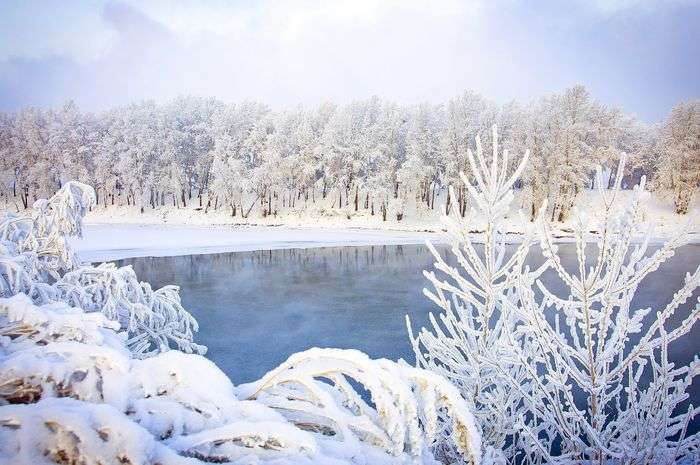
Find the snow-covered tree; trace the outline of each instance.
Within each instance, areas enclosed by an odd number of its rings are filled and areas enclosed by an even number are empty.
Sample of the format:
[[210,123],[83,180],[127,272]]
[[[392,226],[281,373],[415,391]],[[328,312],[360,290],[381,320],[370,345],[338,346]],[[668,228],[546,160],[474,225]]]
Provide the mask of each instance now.
[[[679,212],[684,211],[698,180],[694,180],[697,131],[692,102],[676,110],[664,126],[643,124],[619,109],[596,102],[581,85],[526,104],[511,102],[499,106],[470,91],[439,104],[398,105],[375,97],[342,105],[327,103],[308,109],[300,107],[276,112],[258,102],[228,104],[209,98],[183,96],[161,103],[146,101],[94,114],[81,112],[72,101],[54,109],[25,108],[17,113],[0,114],[0,206],[16,211],[29,208],[36,198],[53,195],[69,178],[92,184],[103,209],[112,205],[160,208],[200,207],[206,215],[220,207],[231,208],[231,197],[221,198],[216,191],[235,181],[222,179],[222,161],[239,165],[228,175],[247,180],[236,202],[236,213],[259,215],[295,213],[308,208],[349,217],[381,212],[383,217],[421,217],[433,213],[436,200],[446,200],[446,211],[454,208],[446,191],[454,187],[459,214],[466,215],[468,195],[460,179],[461,171],[473,182],[466,154],[473,136],[497,122],[501,128],[502,144],[514,151],[531,150],[531,161],[517,185],[521,202],[533,220],[542,203],[548,200],[550,220],[566,222],[582,191],[593,187],[595,166],[602,163],[613,179],[620,152],[629,154],[623,186],[632,186],[645,173],[662,196],[666,188],[673,190]],[[218,188],[213,188],[214,165],[218,156]],[[485,150],[490,150],[490,141],[483,141]]]
[[662,129],[659,141],[659,175],[661,183],[673,190],[676,213],[686,214],[694,194],[700,182],[700,100],[679,103],[672,111]]
[[[482,426],[484,444],[489,455],[505,452],[506,456],[514,456],[516,430],[512,421],[524,412],[520,394],[507,384],[494,361],[499,357],[506,356],[498,351],[504,340],[509,337],[515,323],[513,312],[504,302],[513,302],[518,281],[525,273],[525,260],[533,240],[529,234],[512,254],[507,258],[505,238],[502,228],[502,219],[512,200],[512,187],[526,165],[528,153],[522,158],[512,174],[507,173],[510,167],[508,152],[498,153],[497,134],[494,127],[492,138],[493,155],[489,164],[484,155],[480,137],[476,136],[476,157],[469,148],[467,154],[470,170],[477,184],[473,186],[463,174],[463,183],[471,198],[471,203],[483,216],[484,225],[470,224],[456,212],[444,217],[453,253],[457,259],[458,267],[448,264],[432,246],[428,244],[435,257],[437,273],[433,271],[423,273],[434,286],[434,291],[424,290],[425,294],[445,312],[436,317],[430,313],[432,331],[423,329],[414,337],[408,317],[407,323],[418,364],[446,377],[459,389],[463,396],[475,405],[475,414]],[[484,226],[483,248],[474,242],[468,230]],[[447,446],[442,452],[451,461],[458,457]],[[521,368],[510,367],[514,377],[525,376]],[[454,188],[450,194],[455,197]]]
[[[537,237],[546,262],[535,270],[524,266],[534,236],[530,235],[511,253],[499,231],[499,218],[512,200],[511,188],[520,170],[508,178],[508,154],[495,148],[489,162],[480,148],[470,159],[476,183],[465,182],[474,203],[486,220],[482,249],[474,246],[465,224],[446,218],[457,266],[450,265],[434,250],[437,272],[425,273],[435,289],[425,293],[443,310],[438,318],[431,316],[431,327],[411,336],[419,365],[446,376],[458,386],[465,398],[472,399],[483,428],[486,455],[496,462],[519,463],[696,463],[699,459],[700,434],[688,434],[688,425],[699,409],[688,404],[688,390],[700,370],[698,361],[679,366],[669,359],[669,351],[677,340],[687,334],[700,317],[700,302],[679,320],[670,317],[689,299],[700,284],[700,268],[686,276],[685,282],[667,305],[651,316],[649,308],[634,309],[632,300],[642,280],[649,276],[684,242],[683,234],[651,252],[649,245],[651,230],[642,223],[645,178],[622,208],[617,198],[624,173],[624,155],[610,193],[598,182],[605,207],[598,217],[576,211],[575,244],[577,263],[573,270],[563,265],[542,207],[537,226]],[[556,273],[565,291],[553,291],[538,278],[547,269]]]

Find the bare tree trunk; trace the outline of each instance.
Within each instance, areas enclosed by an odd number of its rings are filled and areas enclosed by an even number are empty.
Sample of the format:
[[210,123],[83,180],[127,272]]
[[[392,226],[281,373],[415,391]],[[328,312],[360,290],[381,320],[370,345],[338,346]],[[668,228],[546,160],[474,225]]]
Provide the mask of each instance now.
[[247,211],[243,215],[243,209],[241,204],[241,213],[243,218],[247,218],[250,212],[256,203],[257,201],[261,196],[258,194],[251,204]]
[[25,186],[22,190],[22,194],[20,195],[21,199],[24,209],[27,209],[28,207],[29,190],[27,186]]
[[674,190],[675,198],[674,203],[675,207],[675,211],[677,214],[684,215],[688,213],[689,207],[693,194],[693,187],[687,185],[683,186],[677,183],[677,186]]
[[450,211],[451,201],[451,197],[449,194],[449,185],[448,187],[448,192],[446,201],[446,205],[445,214],[448,215],[449,215]]
[[268,215],[272,213],[272,191],[270,188],[268,195]]

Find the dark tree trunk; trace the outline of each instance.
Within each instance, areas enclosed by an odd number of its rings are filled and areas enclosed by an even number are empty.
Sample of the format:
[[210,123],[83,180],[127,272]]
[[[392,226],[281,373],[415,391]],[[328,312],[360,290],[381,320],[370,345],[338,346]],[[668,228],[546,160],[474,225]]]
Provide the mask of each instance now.
[[449,215],[450,211],[451,201],[451,197],[449,194],[449,185],[448,187],[448,193],[446,201],[446,205],[445,214],[448,215]]
[[270,189],[268,196],[268,215],[272,213],[272,192]]

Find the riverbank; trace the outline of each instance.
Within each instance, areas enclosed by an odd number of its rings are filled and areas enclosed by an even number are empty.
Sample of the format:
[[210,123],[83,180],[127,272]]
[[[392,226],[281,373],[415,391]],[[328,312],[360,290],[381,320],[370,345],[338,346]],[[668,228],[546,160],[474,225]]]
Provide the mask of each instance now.
[[393,231],[382,230],[303,228],[260,226],[193,226],[171,225],[103,224],[87,224],[84,229],[83,239],[70,239],[81,260],[91,262],[108,261],[126,258],[153,256],[173,256],[197,254],[299,248],[374,245],[420,244],[428,240],[439,243],[442,239],[441,234],[430,232]]
[[[228,225],[206,226],[155,224],[85,224],[83,238],[74,238],[70,240],[80,259],[87,262],[97,262],[139,257],[175,256],[199,254],[302,248],[377,245],[398,245],[421,244],[428,240],[434,243],[445,243],[446,239],[442,231],[408,231],[367,229],[275,226],[253,225]],[[569,230],[557,229],[554,236],[561,242],[570,242],[572,238]],[[521,232],[508,233],[508,242],[517,242],[523,237]],[[695,233],[690,236],[690,243],[700,243],[700,234]],[[656,234],[652,242],[663,242],[668,237]],[[475,240],[479,239],[477,232]]]

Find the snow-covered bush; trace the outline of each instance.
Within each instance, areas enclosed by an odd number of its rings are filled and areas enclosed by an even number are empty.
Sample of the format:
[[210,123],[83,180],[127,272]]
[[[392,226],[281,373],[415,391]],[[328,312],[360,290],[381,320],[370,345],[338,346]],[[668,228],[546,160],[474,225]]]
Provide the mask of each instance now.
[[[480,437],[467,406],[455,388],[441,377],[429,372],[386,360],[371,361],[363,352],[351,350],[327,349],[312,349],[293,355],[284,363],[258,381],[238,388],[239,396],[254,399],[279,411],[302,429],[320,432],[325,435],[339,435],[347,444],[368,441],[397,456],[405,451],[416,458],[425,453],[425,441],[433,442],[437,431],[437,416],[440,411],[450,411],[451,420],[452,442],[463,458],[471,463],[477,462],[477,453]],[[370,394],[374,407],[370,407],[355,390],[350,381],[361,384]]]
[[58,291],[58,298],[71,305],[79,307],[86,311],[100,311],[111,320],[118,321],[129,334],[127,343],[133,354],[143,357],[166,350],[172,341],[176,347],[187,352],[205,353],[207,348],[193,343],[193,333],[198,330],[197,322],[181,305],[178,287],[170,285],[154,291],[148,283],[139,282],[131,266],[118,267],[110,263],[104,263],[97,266],[82,266],[65,274],[53,285]]
[[[431,450],[441,424],[450,425],[455,450],[469,463],[480,463],[480,435],[468,404],[448,381],[430,372],[386,360],[373,360],[353,350],[314,349],[294,355],[259,381],[236,387],[212,362],[197,354],[184,352],[202,349],[191,341],[197,323],[182,307],[175,287],[153,291],[148,284],[138,282],[131,268],[110,265],[78,266],[64,235],[80,233],[81,216],[90,200],[89,187],[69,183],[58,195],[70,202],[66,208],[55,198],[37,208],[52,217],[43,219],[37,211],[30,219],[8,218],[2,230],[0,321],[0,463],[33,464],[153,464],[166,465],[214,463],[295,465],[308,464],[438,465]],[[168,349],[171,343],[182,350]]]
[[[546,263],[534,270],[524,264],[534,238],[531,233],[509,254],[498,221],[512,199],[511,188],[527,159],[527,155],[509,178],[508,152],[499,155],[494,127],[492,160],[488,163],[477,139],[477,155],[469,154],[476,186],[463,179],[476,207],[486,220],[482,249],[474,246],[465,225],[446,217],[457,266],[451,266],[434,250],[437,272],[425,272],[435,291],[424,291],[442,310],[438,318],[431,315],[432,327],[415,335],[409,330],[419,365],[443,375],[457,385],[465,398],[473,400],[482,427],[486,461],[497,463],[614,463],[627,464],[693,462],[700,460],[700,434],[687,435],[687,427],[699,408],[688,405],[688,388],[700,371],[698,359],[687,366],[678,366],[669,360],[669,345],[690,331],[700,315],[700,303],[678,324],[672,324],[670,318],[700,284],[700,267],[686,278],[685,283],[664,308],[649,317],[650,308],[632,309],[632,300],[642,279],[655,271],[684,240],[677,236],[654,252],[648,252],[651,229],[640,235],[645,194],[643,178],[628,204],[620,208],[615,198],[624,172],[624,156],[612,191],[599,190],[606,203],[597,225],[580,211],[574,235],[577,264],[575,271],[564,268],[547,221],[540,215],[537,235]],[[539,278],[546,268],[556,273],[566,290],[561,294],[548,289]]]
[[82,235],[82,218],[95,201],[95,194],[90,186],[76,182],[68,182],[49,200],[37,200],[29,216],[6,215],[0,225],[0,297],[7,297],[20,293],[28,295],[38,304],[61,301],[87,312],[101,312],[109,319],[119,323],[128,336],[127,345],[136,356],[143,357],[168,349],[171,344],[183,351],[204,353],[207,348],[193,343],[193,334],[197,329],[197,324],[193,317],[182,307],[177,286],[167,286],[154,291],[148,283],[139,282],[131,267],[117,267],[112,264],[102,264],[98,266],[81,265],[68,244],[68,237]]

